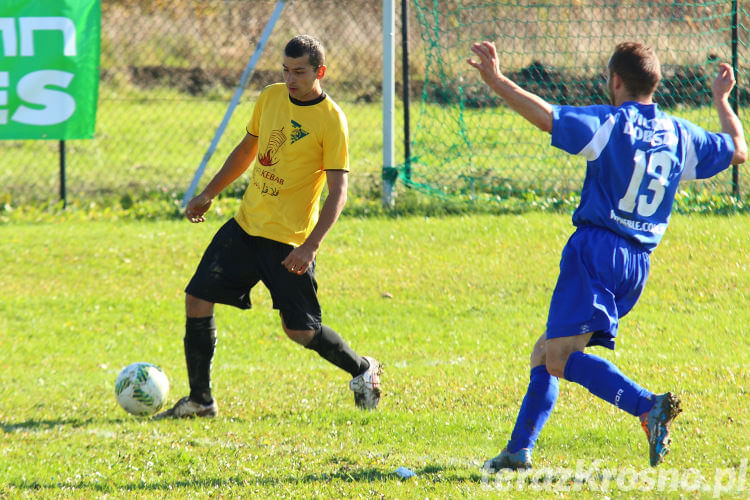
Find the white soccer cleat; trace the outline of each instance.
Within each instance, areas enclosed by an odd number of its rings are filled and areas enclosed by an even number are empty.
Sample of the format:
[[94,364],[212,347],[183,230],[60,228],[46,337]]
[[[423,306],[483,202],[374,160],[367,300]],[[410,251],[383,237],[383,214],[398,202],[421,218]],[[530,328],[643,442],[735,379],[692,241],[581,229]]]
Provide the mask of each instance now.
[[358,407],[364,409],[375,409],[379,402],[381,394],[380,385],[380,376],[382,372],[382,367],[380,363],[373,358],[365,356],[370,366],[365,372],[352,379],[349,384],[350,389],[354,392],[355,404]]
[[156,415],[153,418],[157,420],[168,418],[178,419],[179,418],[204,417],[214,417],[218,415],[218,407],[215,400],[210,404],[204,405],[196,402],[187,397],[183,397],[170,409]]

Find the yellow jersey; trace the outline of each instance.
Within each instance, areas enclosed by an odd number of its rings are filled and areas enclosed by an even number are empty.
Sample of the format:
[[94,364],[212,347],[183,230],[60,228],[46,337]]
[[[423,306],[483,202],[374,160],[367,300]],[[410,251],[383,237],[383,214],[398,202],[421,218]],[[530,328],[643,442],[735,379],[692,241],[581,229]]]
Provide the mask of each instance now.
[[303,102],[291,98],[284,83],[268,86],[261,92],[246,131],[258,138],[258,152],[253,164],[252,176],[235,219],[248,234],[298,246],[303,243],[317,222],[320,196],[326,180],[325,170],[349,170],[348,145],[348,129],[345,115],[338,105],[325,94],[316,100]]

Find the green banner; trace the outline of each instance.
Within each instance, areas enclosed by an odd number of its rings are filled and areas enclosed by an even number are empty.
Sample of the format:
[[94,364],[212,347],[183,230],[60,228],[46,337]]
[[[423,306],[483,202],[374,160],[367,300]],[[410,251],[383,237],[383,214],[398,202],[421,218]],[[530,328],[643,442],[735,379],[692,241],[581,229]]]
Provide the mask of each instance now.
[[0,139],[81,139],[93,137],[98,97],[101,9],[99,0],[0,0]]

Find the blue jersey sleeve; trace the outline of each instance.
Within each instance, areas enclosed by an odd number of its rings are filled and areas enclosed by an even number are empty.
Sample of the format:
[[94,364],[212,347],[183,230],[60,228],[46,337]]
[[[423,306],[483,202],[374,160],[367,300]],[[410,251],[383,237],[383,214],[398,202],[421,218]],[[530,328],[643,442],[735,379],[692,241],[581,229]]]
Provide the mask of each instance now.
[[730,135],[723,133],[711,133],[686,120],[673,118],[681,127],[688,146],[685,159],[685,167],[680,180],[707,179],[728,168],[735,153],[735,145]]
[[553,128],[551,136],[552,145],[571,154],[577,155],[582,153],[585,147],[590,144],[595,134],[613,115],[615,108],[603,105],[582,107],[568,106],[555,106],[553,108]]

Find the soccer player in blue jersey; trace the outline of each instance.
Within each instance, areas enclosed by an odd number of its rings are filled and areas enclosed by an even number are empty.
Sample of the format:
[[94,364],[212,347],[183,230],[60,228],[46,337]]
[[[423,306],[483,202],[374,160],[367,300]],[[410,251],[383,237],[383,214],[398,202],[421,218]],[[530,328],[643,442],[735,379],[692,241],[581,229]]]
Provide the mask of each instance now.
[[600,398],[639,418],[648,438],[651,466],[658,466],[669,451],[671,423],[681,411],[679,398],[672,393],[654,394],[627,377],[609,360],[584,352],[586,347],[597,345],[614,349],[619,319],[632,309],[644,288],[649,270],[649,256],[661,239],[668,224],[677,187],[681,180],[708,178],[746,159],[747,148],[741,123],[729,105],[728,96],[736,81],[731,66],[721,62],[711,90],[722,132],[713,134],[687,121],[664,113],[652,100],[661,76],[660,63],[652,49],[638,42],[618,43],[608,63],[608,88],[612,105],[556,106],[523,89],[501,72],[495,45],[485,41],[470,48],[479,60],[468,59],[467,63],[478,70],[483,80],[514,110],[544,132],[551,133],[551,145],[586,159],[587,167],[580,203],[571,218],[576,229],[562,251],[559,277],[551,300],[545,332],[532,349],[530,382],[509,441],[499,455],[485,463],[486,470],[530,469],[532,449],[557,400],[559,377],[581,385]]

